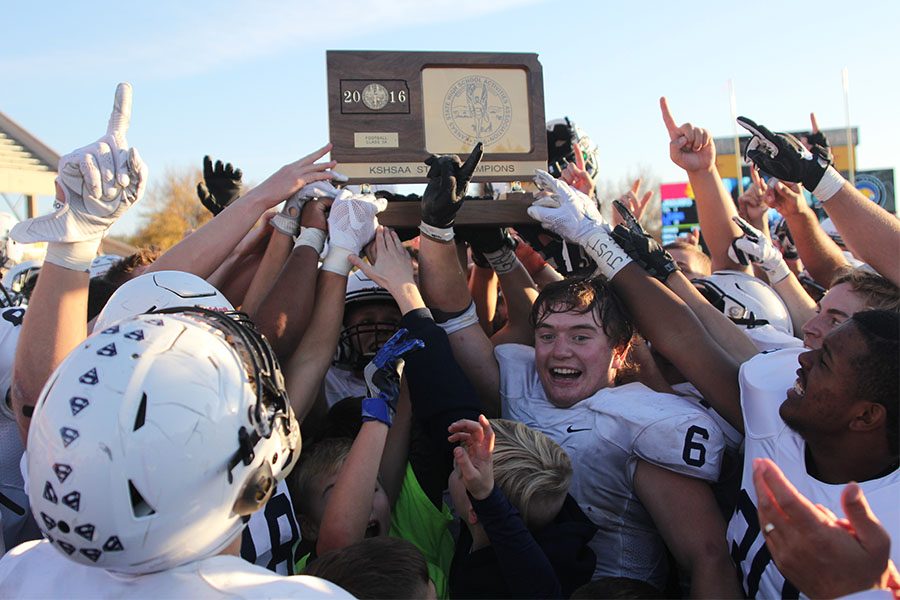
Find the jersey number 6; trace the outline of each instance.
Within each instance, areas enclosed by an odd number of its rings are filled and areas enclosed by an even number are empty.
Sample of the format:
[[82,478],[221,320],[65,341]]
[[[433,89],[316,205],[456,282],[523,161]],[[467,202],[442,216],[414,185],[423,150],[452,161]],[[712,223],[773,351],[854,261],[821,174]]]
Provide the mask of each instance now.
[[682,457],[684,462],[688,465],[696,467],[702,467],[705,463],[706,449],[702,442],[694,440],[698,435],[705,440],[709,440],[709,434],[706,429],[698,426],[691,426],[686,432]]

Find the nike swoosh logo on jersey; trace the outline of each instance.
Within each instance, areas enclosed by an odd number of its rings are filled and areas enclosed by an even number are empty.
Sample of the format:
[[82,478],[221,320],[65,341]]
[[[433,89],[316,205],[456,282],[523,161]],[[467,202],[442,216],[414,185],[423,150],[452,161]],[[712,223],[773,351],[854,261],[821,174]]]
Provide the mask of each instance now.
[[590,428],[582,428],[574,429],[572,425],[569,425],[566,430],[566,432],[571,433],[583,431],[588,431],[592,429]]

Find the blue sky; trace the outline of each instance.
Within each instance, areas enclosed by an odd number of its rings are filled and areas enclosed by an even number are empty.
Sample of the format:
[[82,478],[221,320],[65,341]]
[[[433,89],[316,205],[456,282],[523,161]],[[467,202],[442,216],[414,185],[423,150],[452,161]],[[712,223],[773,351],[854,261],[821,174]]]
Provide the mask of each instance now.
[[[103,134],[117,81],[130,81],[134,87],[134,113],[128,140],[139,149],[154,173],[200,165],[204,153],[242,166],[247,180],[260,181],[281,165],[302,156],[328,140],[325,51],[331,49],[537,52],[543,66],[547,117],[571,116],[600,146],[601,179],[620,180],[644,167],[664,181],[685,180],[668,158],[667,136],[659,115],[658,96],[667,95],[676,119],[707,127],[717,136],[732,134],[727,81],[734,80],[738,111],[774,129],[804,129],[813,110],[824,129],[845,126],[841,68],[849,68],[851,122],[860,128],[859,168],[897,168],[900,163],[897,118],[900,4],[896,2],[649,2],[545,2],[526,0],[457,0],[437,4],[404,0],[254,1],[114,3],[86,1],[74,3],[5,2],[0,48],[0,109],[61,154]],[[132,213],[115,229],[123,233],[135,225]]]

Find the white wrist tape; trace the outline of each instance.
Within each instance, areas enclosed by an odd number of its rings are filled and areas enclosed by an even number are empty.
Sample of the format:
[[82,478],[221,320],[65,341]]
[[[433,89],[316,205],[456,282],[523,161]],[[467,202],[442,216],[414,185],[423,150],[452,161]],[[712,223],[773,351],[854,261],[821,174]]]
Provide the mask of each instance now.
[[321,269],[332,272],[346,277],[352,269],[352,265],[349,261],[349,256],[354,253],[348,249],[331,245],[327,255],[324,260]]
[[604,226],[599,226],[584,238],[580,243],[590,257],[597,263],[599,271],[610,280],[632,260],[612,238]]
[[829,166],[826,170],[822,178],[812,193],[820,202],[824,203],[838,192],[842,188],[845,181],[846,181],[834,167]]
[[270,222],[275,229],[286,235],[295,236],[300,228],[299,221],[299,217],[291,217],[283,213],[278,213],[272,217]]
[[448,336],[468,326],[479,323],[475,307],[474,300],[463,313],[446,321],[441,323],[437,323],[446,333]]
[[300,230],[300,234],[298,235],[294,244],[294,250],[301,246],[308,246],[314,248],[318,254],[321,254],[324,247],[327,235],[325,231],[312,227],[302,227]]
[[83,241],[81,242],[48,242],[45,261],[73,271],[89,272],[93,259],[97,256],[101,239]]
[[421,233],[434,240],[442,242],[449,242],[453,240],[455,236],[454,230],[452,227],[448,228],[440,228],[429,225],[423,222],[420,222],[419,229]]
[[513,250],[506,246],[504,246],[495,252],[484,253],[484,256],[491,266],[495,273],[499,275],[510,272],[517,265],[517,258]]

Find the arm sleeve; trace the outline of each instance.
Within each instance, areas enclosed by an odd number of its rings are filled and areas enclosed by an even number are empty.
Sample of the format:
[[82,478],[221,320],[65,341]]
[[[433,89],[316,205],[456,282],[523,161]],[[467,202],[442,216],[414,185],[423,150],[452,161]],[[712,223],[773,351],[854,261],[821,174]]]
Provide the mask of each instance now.
[[[451,444],[447,441],[449,424],[461,419],[477,420],[482,409],[474,388],[454,358],[447,334],[436,324],[427,309],[415,309],[402,316],[401,326],[409,330],[410,337],[421,339],[425,344],[424,348],[407,356],[404,372],[409,388],[414,420],[421,426],[424,437],[421,444],[424,454],[416,452],[413,464],[417,477],[428,497],[438,505],[452,465]],[[423,468],[431,473],[424,477]]]
[[489,496],[483,500],[476,500],[470,496],[475,511],[490,540],[499,563],[501,572],[511,597],[520,598],[562,598],[561,585],[550,561],[527,528],[517,509],[512,505],[499,487],[495,486]]

